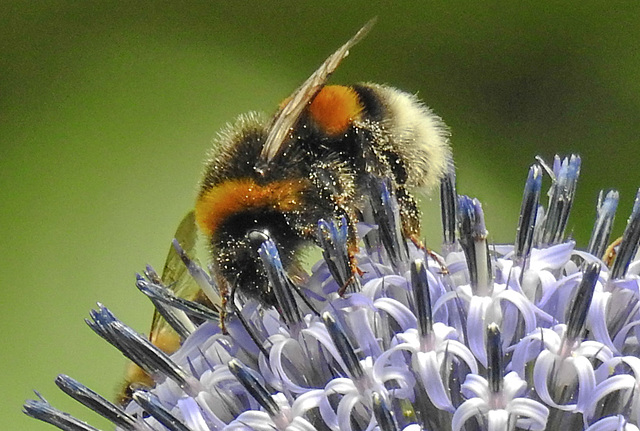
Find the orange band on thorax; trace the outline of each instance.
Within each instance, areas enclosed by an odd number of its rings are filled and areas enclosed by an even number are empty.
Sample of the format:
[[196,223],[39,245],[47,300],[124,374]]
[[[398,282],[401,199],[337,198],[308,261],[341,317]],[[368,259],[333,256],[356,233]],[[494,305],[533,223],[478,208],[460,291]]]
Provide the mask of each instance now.
[[262,208],[282,212],[292,211],[301,207],[304,185],[301,180],[284,180],[272,182],[264,185],[258,185],[251,179],[238,179],[224,182],[204,191],[197,200],[195,208],[196,221],[202,232],[209,236],[215,234],[222,223],[230,216],[248,210]]
[[311,117],[318,126],[326,133],[330,135],[335,135],[345,132],[351,123],[355,120],[360,118],[363,107],[355,90],[351,87],[336,85],[325,86],[315,97],[308,108]]

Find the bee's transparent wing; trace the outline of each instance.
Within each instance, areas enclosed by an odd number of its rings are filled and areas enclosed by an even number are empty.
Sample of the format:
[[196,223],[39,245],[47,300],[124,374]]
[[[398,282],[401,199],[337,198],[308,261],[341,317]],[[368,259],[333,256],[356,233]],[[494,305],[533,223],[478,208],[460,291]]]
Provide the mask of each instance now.
[[[173,309],[150,296],[151,300],[156,308],[153,318],[148,340],[166,353],[172,353],[179,347],[183,337],[174,328],[183,327],[188,318],[181,315],[182,311]],[[191,276],[178,251],[172,246],[169,251],[161,277],[150,268],[145,272],[149,282],[169,287],[178,296],[188,299],[192,299],[198,295],[200,288]],[[121,406],[125,406],[130,402],[134,390],[141,388],[150,388],[155,384],[153,379],[140,367],[133,362],[127,365],[123,382],[116,396],[117,401]],[[195,250],[197,234],[194,211],[190,211],[182,220],[175,233],[175,238],[186,252],[191,253]]]
[[[178,251],[171,245],[166,259],[161,278],[161,283],[173,291],[176,296],[187,299],[192,300],[199,294],[200,288],[196,282],[191,276]],[[177,312],[182,313],[178,310],[173,310],[169,313],[164,312],[168,306],[158,301],[153,301],[156,308],[152,322],[149,339],[152,343],[164,350],[165,344],[169,351],[175,341],[176,348],[180,341],[180,336],[163,316],[172,315]],[[197,236],[197,229],[193,210],[186,214],[177,229],[174,237],[186,253],[193,255],[196,246]]]
[[335,70],[340,63],[349,53],[349,49],[361,40],[369,31],[375,23],[375,18],[366,24],[348,41],[324,61],[320,67],[289,97],[287,102],[274,118],[270,126],[266,140],[256,165],[256,170],[261,173],[266,172],[271,161],[284,150],[284,146],[290,131],[295,125],[304,109],[321,89],[329,77]]

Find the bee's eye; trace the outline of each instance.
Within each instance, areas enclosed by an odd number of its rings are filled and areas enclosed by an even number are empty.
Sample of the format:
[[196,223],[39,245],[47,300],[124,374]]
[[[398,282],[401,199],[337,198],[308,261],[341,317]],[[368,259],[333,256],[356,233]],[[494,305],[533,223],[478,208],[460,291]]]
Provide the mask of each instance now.
[[258,249],[260,245],[269,239],[268,231],[264,230],[252,230],[247,233],[246,237],[253,248]]

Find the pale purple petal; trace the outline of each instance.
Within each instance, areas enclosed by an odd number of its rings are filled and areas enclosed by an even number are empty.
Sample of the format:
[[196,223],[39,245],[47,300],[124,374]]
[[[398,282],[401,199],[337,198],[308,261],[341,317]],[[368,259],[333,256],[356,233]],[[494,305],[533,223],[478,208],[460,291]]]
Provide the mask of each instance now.
[[602,418],[584,430],[587,431],[640,431],[638,427],[628,422],[621,414],[617,416],[611,416]]
[[632,376],[625,374],[615,375],[608,378],[596,386],[595,390],[590,396],[590,404],[585,411],[585,416],[591,418],[598,404],[601,403],[603,398],[615,391],[623,391],[627,390],[632,391],[638,389],[637,382]]
[[568,262],[575,247],[575,241],[567,241],[567,242],[559,244],[543,249],[532,249],[531,254],[529,269],[533,271],[548,270],[556,270],[561,268]]
[[490,394],[487,380],[483,377],[476,374],[468,374],[466,379],[462,386],[463,393],[467,398],[476,397],[480,398],[486,401],[490,398]]
[[507,425],[509,421],[509,412],[503,409],[492,409],[487,412],[487,431],[503,431],[507,429]]
[[239,415],[235,420],[225,427],[225,431],[276,431],[277,429],[275,425],[267,413],[265,412],[253,410],[247,410]]
[[417,323],[416,316],[403,304],[391,298],[380,298],[374,302],[374,306],[382,311],[384,311],[393,317],[393,318],[398,324],[403,332],[411,328],[415,328]]
[[468,343],[470,349],[478,359],[482,365],[486,367],[487,363],[487,359],[485,343],[485,337],[486,325],[492,321],[487,318],[488,309],[493,305],[493,301],[491,297],[487,297],[473,296],[469,304],[469,309],[467,319]]
[[178,401],[178,407],[184,418],[185,423],[192,431],[211,431],[205,420],[201,411],[196,402],[193,398],[183,398]]
[[436,352],[416,352],[413,358],[413,364],[424,386],[431,401],[438,409],[454,412],[455,409],[448,394],[448,389],[445,385],[440,374],[440,361],[438,361]]
[[457,408],[452,419],[452,431],[460,431],[467,421],[478,414],[483,414],[488,411],[488,407],[485,401],[480,398],[471,398],[463,403],[460,407]]
[[545,430],[549,413],[549,409],[540,402],[526,398],[514,398],[507,406],[508,411],[512,414],[519,417],[516,423],[519,428],[534,431],[540,431]]
[[352,412],[355,407],[360,401],[360,397],[358,393],[348,393],[341,399],[338,405],[337,412],[338,423],[340,431],[352,431],[351,422],[351,418]]

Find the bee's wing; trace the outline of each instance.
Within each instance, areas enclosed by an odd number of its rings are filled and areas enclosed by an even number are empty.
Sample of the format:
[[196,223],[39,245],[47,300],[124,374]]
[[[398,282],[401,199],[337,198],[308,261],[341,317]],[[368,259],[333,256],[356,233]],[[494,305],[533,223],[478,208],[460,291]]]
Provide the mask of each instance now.
[[375,22],[375,17],[366,24],[348,41],[324,61],[320,67],[289,97],[288,101],[275,117],[269,129],[267,137],[255,169],[261,173],[266,171],[270,162],[282,151],[290,131],[295,125],[302,112],[308,104],[322,88],[329,77],[335,70],[340,63],[349,53],[349,49],[361,40],[369,31]]
[[[162,284],[172,290],[176,296],[191,300],[199,294],[200,288],[191,276],[179,253],[171,246],[167,256],[161,278]],[[174,350],[173,347],[177,348],[179,344],[179,335],[173,330],[171,326],[162,316],[160,312],[156,309],[153,318],[149,338],[152,343],[164,350]],[[177,229],[175,234],[175,238],[181,246],[188,254],[194,252],[197,239],[197,230],[194,211],[193,210],[186,214]],[[155,303],[156,307],[162,307],[165,305]]]
[[[200,289],[189,273],[178,252],[172,246],[169,251],[161,277],[154,273],[146,273],[153,283],[159,283],[172,289],[177,296],[190,299],[197,295]],[[149,338],[152,343],[166,353],[173,353],[180,345],[181,337],[165,319],[158,310],[168,307],[162,303],[151,299],[156,308],[153,318]],[[132,362],[127,367],[124,381],[118,393],[116,398],[120,406],[125,406],[130,402],[133,391],[137,388],[151,388],[154,384],[154,380],[139,366]],[[191,252],[195,249],[197,234],[194,211],[190,211],[183,219],[177,229],[175,237],[185,251]]]

